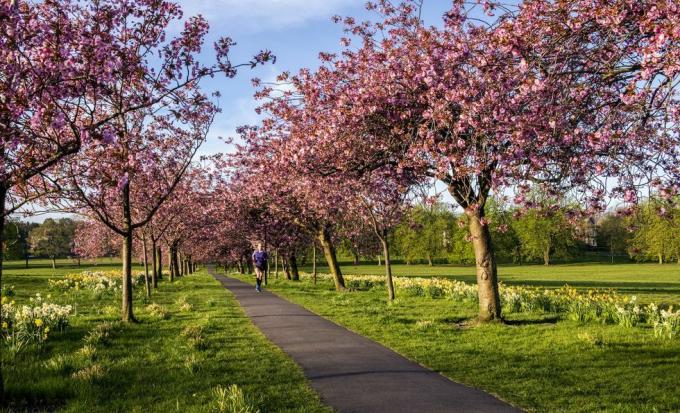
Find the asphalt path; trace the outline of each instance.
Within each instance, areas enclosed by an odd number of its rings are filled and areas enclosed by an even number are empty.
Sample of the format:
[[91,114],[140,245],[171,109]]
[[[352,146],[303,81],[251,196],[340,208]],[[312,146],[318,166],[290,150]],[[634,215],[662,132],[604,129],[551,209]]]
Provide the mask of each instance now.
[[339,412],[346,413],[370,413],[511,412],[522,411],[483,391],[454,382],[447,378],[414,362],[375,342],[348,330],[297,305],[266,291],[258,294],[253,286],[232,278],[216,274],[213,266],[208,270],[222,285],[233,293],[247,315],[269,340],[279,347],[299,365],[324,402]]

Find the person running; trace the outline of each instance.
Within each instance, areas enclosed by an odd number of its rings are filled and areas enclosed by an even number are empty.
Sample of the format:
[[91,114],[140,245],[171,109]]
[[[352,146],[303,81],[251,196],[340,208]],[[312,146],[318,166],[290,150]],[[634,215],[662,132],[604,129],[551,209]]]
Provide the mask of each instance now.
[[263,250],[261,243],[257,243],[257,248],[252,255],[252,259],[255,266],[256,278],[256,291],[261,292],[261,286],[265,271],[266,271],[267,265],[268,254]]

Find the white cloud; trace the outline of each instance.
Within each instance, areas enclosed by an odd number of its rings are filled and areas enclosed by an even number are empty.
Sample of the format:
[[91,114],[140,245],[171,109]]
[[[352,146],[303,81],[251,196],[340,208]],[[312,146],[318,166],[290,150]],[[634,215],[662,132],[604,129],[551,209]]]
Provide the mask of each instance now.
[[201,14],[213,23],[231,23],[246,26],[252,30],[287,27],[299,25],[311,20],[320,19],[329,19],[332,15],[342,11],[346,6],[363,6],[364,0],[179,0],[187,16]]

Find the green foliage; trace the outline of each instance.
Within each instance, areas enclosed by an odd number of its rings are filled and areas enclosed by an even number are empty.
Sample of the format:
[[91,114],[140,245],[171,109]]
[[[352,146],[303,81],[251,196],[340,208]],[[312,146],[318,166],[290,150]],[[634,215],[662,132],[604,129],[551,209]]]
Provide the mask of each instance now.
[[468,242],[464,240],[465,231],[460,230],[457,226],[458,217],[451,211],[447,205],[440,203],[436,203],[432,205],[418,205],[412,208],[395,231],[395,239],[394,243],[399,255],[409,264],[423,261],[431,265],[438,259],[446,258],[450,261],[457,262],[470,262],[473,256],[471,247]]
[[522,255],[527,259],[532,260],[542,260],[545,265],[549,265],[552,257],[567,257],[571,248],[575,245],[574,230],[573,226],[568,222],[564,214],[561,210],[557,210],[538,209],[528,211],[513,223],[514,230],[521,244]]
[[14,219],[10,219],[5,223],[4,238],[3,237],[5,249],[4,252],[4,260],[22,260],[26,258],[30,251],[29,234],[33,229],[39,226],[40,224],[24,222]]
[[628,220],[628,224],[634,231],[629,243],[629,250],[632,257],[639,261],[656,260],[661,264],[670,260],[676,260],[680,263],[680,209],[660,200],[651,200],[639,206]]
[[40,225],[32,229],[29,236],[30,243],[33,254],[40,257],[45,257],[53,259],[68,257],[71,253],[75,229],[75,222],[69,218],[65,218],[58,220],[48,218]]

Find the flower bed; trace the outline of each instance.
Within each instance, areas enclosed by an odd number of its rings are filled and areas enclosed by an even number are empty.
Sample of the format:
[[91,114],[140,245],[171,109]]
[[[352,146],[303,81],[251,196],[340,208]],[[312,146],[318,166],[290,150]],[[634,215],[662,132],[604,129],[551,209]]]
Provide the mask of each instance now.
[[[64,292],[75,290],[89,290],[98,293],[115,293],[120,291],[122,287],[122,271],[99,271],[95,272],[85,271],[80,273],[67,274],[64,278],[47,280],[51,288]],[[144,281],[144,274],[140,272],[135,272],[132,276],[133,285],[143,285]]]
[[[63,306],[47,302],[38,292],[34,297],[30,297],[30,304],[18,306],[14,301],[10,301],[10,296],[3,294],[2,301],[2,318],[0,322],[2,329],[2,336],[8,344],[11,351],[16,353],[31,345],[41,346],[53,331],[64,331],[68,325],[72,309],[70,305]],[[51,298],[48,294],[47,299]]]
[[[524,286],[506,286],[501,283],[500,288],[501,305],[506,313],[516,313],[537,311],[556,314],[581,323],[596,322],[604,324],[616,324],[626,327],[634,327],[640,325],[647,325],[653,328],[656,337],[671,339],[680,337],[680,310],[674,311],[673,307],[661,309],[654,304],[639,305],[635,296],[629,297],[620,295],[610,290],[589,290],[583,293],[567,285],[558,289],[542,289]],[[416,296],[451,299],[457,301],[474,303],[478,302],[477,286],[456,280],[436,278],[404,277],[393,277],[394,285],[398,292],[407,296]],[[345,275],[348,288],[355,290],[369,289],[385,285],[384,276],[368,275]],[[319,278],[330,279],[331,274],[319,274]],[[310,274],[302,274],[304,278]]]

